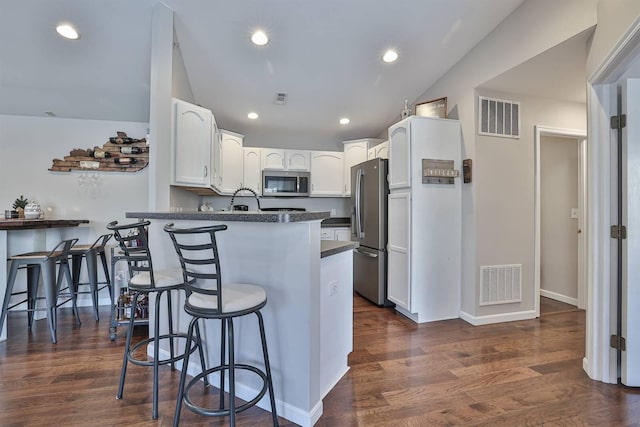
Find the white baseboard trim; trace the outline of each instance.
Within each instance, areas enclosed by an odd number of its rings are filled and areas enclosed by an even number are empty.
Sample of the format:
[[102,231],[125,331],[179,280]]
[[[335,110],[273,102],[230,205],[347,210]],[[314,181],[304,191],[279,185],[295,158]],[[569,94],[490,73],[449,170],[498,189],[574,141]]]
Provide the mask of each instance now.
[[548,290],[540,289],[540,296],[546,297],[554,300],[558,301],[578,307],[578,302],[577,298],[570,297],[554,292]]
[[525,311],[479,316],[473,316],[463,311],[460,312],[460,317],[472,325],[477,326],[498,323],[515,321],[532,319],[536,318],[536,313],[534,309]]
[[404,316],[408,318],[416,323],[418,323],[418,315],[416,314],[411,313],[403,308],[397,305],[396,304],[395,310]]
[[[276,392],[276,409],[279,417],[282,417],[303,427],[312,427],[319,419],[323,412],[323,403],[321,399],[312,410],[308,412],[282,401],[277,398],[277,389]],[[241,383],[236,383],[236,396],[246,401],[253,399],[259,391]],[[191,355],[187,371],[188,375],[193,377],[200,373],[201,369],[196,352]],[[270,412],[271,408],[268,393],[255,405],[266,411]],[[209,376],[210,383],[215,385],[219,380],[219,373],[214,373]],[[160,353],[160,358],[169,358],[169,352],[161,348]],[[147,355],[153,356],[153,343],[150,343],[147,348]],[[182,361],[176,362],[176,369],[182,370]]]

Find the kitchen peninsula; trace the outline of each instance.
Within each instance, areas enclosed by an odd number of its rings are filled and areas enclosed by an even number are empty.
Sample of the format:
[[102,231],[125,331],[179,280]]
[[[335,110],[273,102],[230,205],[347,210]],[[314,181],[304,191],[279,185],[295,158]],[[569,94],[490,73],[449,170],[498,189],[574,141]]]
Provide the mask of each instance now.
[[[329,212],[259,212],[232,211],[228,212],[127,212],[127,218],[150,220],[149,239],[155,269],[179,267],[178,259],[168,236],[163,230],[165,224],[172,222],[178,227],[195,227],[207,224],[226,224],[228,229],[217,234],[223,283],[241,282],[257,284],[265,288],[268,298],[267,306],[262,310],[264,316],[278,415],[303,426],[312,426],[323,413],[322,400],[348,369],[347,356],[352,350],[352,251],[354,244],[350,242],[329,242],[324,250],[320,238],[320,221],[329,217]],[[258,363],[262,360],[258,330],[254,315],[239,319],[237,326],[237,360]],[[203,329],[210,363],[217,363],[218,352],[219,323],[209,321]],[[238,396],[244,399],[253,397],[258,386],[253,378],[238,376],[236,390]],[[173,307],[179,328],[186,330],[189,319],[182,309],[183,298]],[[198,362],[195,357],[190,360],[189,374],[199,372]],[[268,410],[268,397],[264,397],[259,406]]]

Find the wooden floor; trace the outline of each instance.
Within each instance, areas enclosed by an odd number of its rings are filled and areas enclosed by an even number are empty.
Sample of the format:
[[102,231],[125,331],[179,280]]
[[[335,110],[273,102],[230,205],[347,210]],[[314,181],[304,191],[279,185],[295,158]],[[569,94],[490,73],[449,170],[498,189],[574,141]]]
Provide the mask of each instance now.
[[[585,313],[574,308],[544,310],[541,319],[475,327],[461,320],[456,320],[417,325],[390,309],[381,309],[356,296],[354,311],[354,351],[350,357],[350,370],[324,401],[324,413],[317,426],[430,426],[453,425],[478,426],[599,426],[640,425],[640,391],[590,381],[582,369],[584,350]],[[105,306],[100,323],[92,321],[90,309],[81,309],[83,326],[74,326],[70,311],[60,310],[57,345],[51,344],[45,321],[37,321],[31,334],[27,333],[25,313],[11,313],[9,317],[9,340],[0,344],[0,426],[166,426],[172,423],[178,374],[167,367],[161,370],[160,419],[151,421],[150,369],[130,366],[123,400],[115,400],[124,341],[120,336],[114,343],[108,340],[108,312]],[[253,408],[238,416],[238,426],[270,426],[270,413]],[[183,409],[182,425],[224,426],[227,420],[204,419]],[[281,426],[293,425],[281,418]]]

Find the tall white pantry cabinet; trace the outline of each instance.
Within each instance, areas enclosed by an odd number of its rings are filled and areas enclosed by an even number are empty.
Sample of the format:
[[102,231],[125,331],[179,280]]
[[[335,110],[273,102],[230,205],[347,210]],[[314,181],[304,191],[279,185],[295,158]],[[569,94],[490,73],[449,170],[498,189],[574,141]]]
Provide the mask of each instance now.
[[[406,316],[419,323],[460,317],[461,267],[461,190],[462,183],[461,142],[461,127],[457,120],[412,116],[397,123],[389,128],[389,161],[388,238],[388,299],[396,304],[396,309]],[[454,184],[434,183],[423,183],[423,159],[440,160],[453,160],[455,169],[460,170],[460,178],[454,178]]]

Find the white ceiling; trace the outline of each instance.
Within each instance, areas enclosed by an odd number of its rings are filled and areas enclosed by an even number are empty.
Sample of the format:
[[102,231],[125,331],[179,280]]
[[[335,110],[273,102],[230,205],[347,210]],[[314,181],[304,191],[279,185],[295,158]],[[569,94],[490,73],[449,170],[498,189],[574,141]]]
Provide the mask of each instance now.
[[593,33],[594,28],[579,34],[483,84],[482,89],[493,90],[508,93],[516,93],[545,98],[555,99],[586,104],[586,64],[588,43]]
[[[175,31],[196,102],[213,110],[220,127],[243,133],[250,132],[267,135],[310,134],[332,141],[377,136],[398,116],[406,98],[412,103],[524,0],[241,0],[163,0],[175,13]],[[49,110],[61,117],[148,122],[151,16],[156,0],[22,0],[0,0],[0,26],[5,41],[0,46],[0,113],[42,116]],[[80,40],[72,42],[55,35],[54,27],[61,21],[73,22],[82,34]],[[268,45],[259,48],[249,43],[250,32],[258,27],[267,31],[271,39]],[[397,49],[401,58],[394,64],[381,63],[380,56],[388,47]],[[272,101],[276,92],[289,93],[287,106],[275,106]],[[251,123],[245,116],[250,111],[259,112],[260,120]],[[344,116],[351,118],[351,125],[340,126],[337,119]]]

